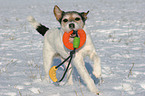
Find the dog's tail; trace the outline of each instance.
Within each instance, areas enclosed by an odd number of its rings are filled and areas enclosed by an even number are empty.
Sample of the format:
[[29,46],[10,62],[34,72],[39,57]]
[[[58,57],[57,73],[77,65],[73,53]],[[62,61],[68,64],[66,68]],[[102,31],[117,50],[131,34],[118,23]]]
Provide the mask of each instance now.
[[34,18],[35,17],[29,16],[28,15],[27,19],[34,28],[43,36],[45,35],[46,31],[47,31],[49,30],[50,29],[45,26],[37,22]]

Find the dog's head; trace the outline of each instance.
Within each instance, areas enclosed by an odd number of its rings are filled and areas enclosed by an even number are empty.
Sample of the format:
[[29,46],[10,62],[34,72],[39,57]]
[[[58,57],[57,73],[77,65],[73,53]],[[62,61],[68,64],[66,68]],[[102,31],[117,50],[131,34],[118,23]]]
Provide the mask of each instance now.
[[60,23],[62,28],[64,32],[69,32],[73,30],[77,31],[78,29],[82,29],[84,27],[85,23],[85,22],[87,19],[87,15],[89,12],[89,11],[85,13],[85,12],[80,13],[75,11],[71,11],[65,12],[60,9],[57,5],[55,5],[54,10],[54,14],[56,18],[59,22]]

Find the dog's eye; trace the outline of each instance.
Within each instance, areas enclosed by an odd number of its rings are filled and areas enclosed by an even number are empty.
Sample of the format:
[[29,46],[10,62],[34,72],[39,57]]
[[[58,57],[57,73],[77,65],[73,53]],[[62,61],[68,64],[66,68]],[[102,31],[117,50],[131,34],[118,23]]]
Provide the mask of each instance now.
[[67,22],[68,20],[69,19],[64,19],[63,22]]
[[77,17],[77,18],[74,19],[77,21],[79,21],[81,19]]

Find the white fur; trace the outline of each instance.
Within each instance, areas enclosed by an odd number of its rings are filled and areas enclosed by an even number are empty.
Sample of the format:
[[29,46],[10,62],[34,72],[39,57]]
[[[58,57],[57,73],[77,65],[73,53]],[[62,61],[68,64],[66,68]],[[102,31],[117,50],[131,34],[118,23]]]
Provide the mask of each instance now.
[[[87,34],[86,42],[84,46],[82,48],[78,49],[76,53],[72,60],[72,66],[76,67],[77,70],[81,77],[84,81],[86,84],[88,88],[91,92],[98,93],[98,91],[93,80],[90,76],[85,66],[84,60],[84,57],[89,56],[90,58],[94,63],[93,69],[93,73],[96,77],[97,78],[101,76],[101,70],[100,59],[96,53],[95,51],[95,47],[94,47],[93,43],[89,34]],[[65,33],[61,30],[63,29],[57,28],[49,30],[48,30],[45,35],[44,38],[43,57],[43,61],[45,72],[45,80],[46,78],[49,82],[49,77],[48,72],[51,67],[52,67],[52,63],[53,59],[56,55],[58,55],[63,59],[68,57],[69,56],[69,52],[65,47],[63,44],[62,39],[63,33]],[[37,26],[34,26],[40,24],[38,23],[32,18],[30,18],[29,22],[35,27]],[[69,84],[73,84],[72,77],[71,75],[71,77],[68,81]],[[84,29],[86,33],[87,33],[85,29]]]
[[36,21],[32,16],[28,16],[27,19],[35,29],[39,26],[40,26],[40,23],[36,22]]
[[[77,70],[81,77],[87,85],[87,86],[91,92],[93,92],[97,93],[98,91],[94,83],[94,82],[91,77],[90,77],[88,72],[86,68],[85,69],[85,65],[83,59],[84,57],[89,56],[91,60],[95,61],[94,62],[93,73],[97,78],[100,77],[101,73],[101,71],[100,60],[95,51],[95,50],[94,46],[90,37],[91,36],[87,34],[87,39],[85,45],[79,50],[76,53],[73,59],[72,64]],[[67,51],[66,50],[64,46],[62,41],[63,31],[59,29],[55,28],[57,29],[52,29],[47,32],[45,36],[44,43],[43,53],[44,61],[44,68],[46,73],[45,77],[48,81],[49,80],[48,73],[48,72],[52,65],[52,61],[55,55],[57,54],[61,55],[62,58],[67,58],[69,56],[69,52]],[[70,78],[69,83],[73,84],[72,83],[72,80]]]

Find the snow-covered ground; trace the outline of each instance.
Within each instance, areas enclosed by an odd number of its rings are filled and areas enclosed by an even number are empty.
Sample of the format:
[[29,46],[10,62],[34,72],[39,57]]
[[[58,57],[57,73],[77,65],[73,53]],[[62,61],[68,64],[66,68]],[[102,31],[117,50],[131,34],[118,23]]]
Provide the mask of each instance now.
[[[83,84],[82,80],[80,84],[79,75],[73,73],[75,85],[71,86],[64,85],[58,86],[43,81],[44,76],[42,54],[43,41],[43,37],[36,32],[26,20],[27,16],[31,15],[35,17],[37,20],[51,28],[60,26],[56,20],[53,14],[53,9],[54,5],[58,5],[62,9],[66,11],[71,10],[76,10],[80,12],[91,10],[88,16],[88,20],[86,24],[89,31],[91,35],[96,48],[97,52],[101,58],[102,70],[102,76],[99,80],[95,78],[92,74],[91,68],[92,62],[86,58],[86,64],[90,63],[90,66],[87,66],[91,76],[95,81],[98,88],[100,92],[100,96],[145,96],[145,0],[0,0],[0,65],[0,96],[96,96],[96,95],[88,91],[85,84]],[[59,60],[55,58],[54,63],[58,64]]]

